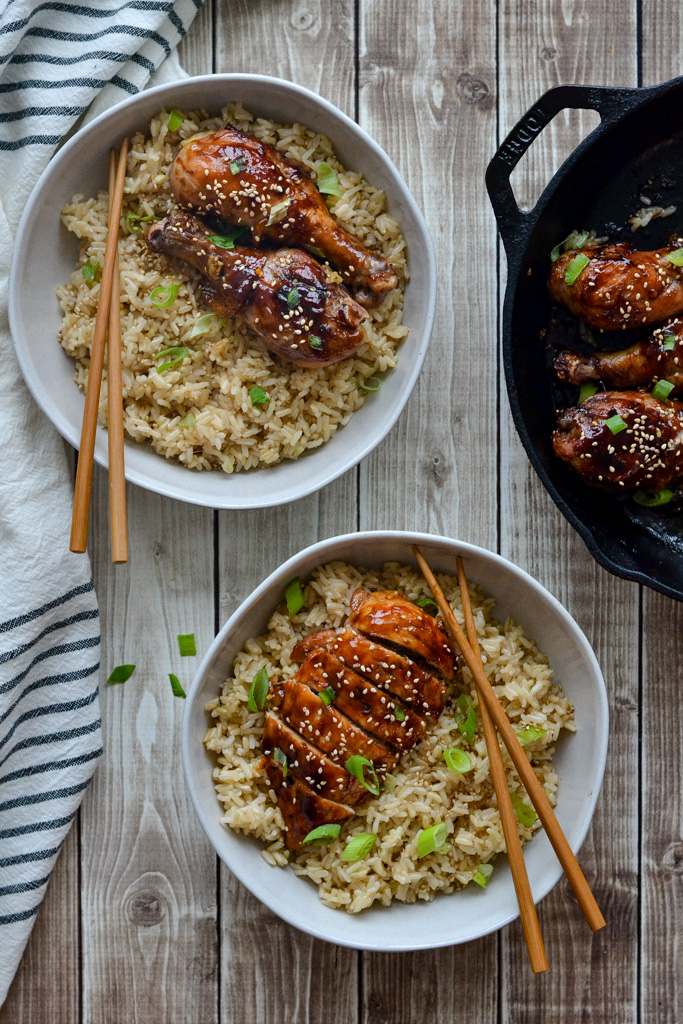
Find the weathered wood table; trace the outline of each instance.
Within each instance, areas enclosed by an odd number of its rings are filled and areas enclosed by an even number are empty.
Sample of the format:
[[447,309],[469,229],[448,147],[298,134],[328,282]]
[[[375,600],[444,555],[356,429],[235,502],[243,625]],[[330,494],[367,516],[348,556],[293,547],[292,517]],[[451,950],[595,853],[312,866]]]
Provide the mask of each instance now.
[[[441,268],[438,313],[430,353],[414,395],[391,435],[362,465],[318,495],[270,512],[222,513],[181,505],[129,486],[131,563],[119,568],[109,563],[105,477],[97,472],[95,512],[104,525],[91,534],[95,579],[102,610],[104,670],[126,660],[139,666],[129,685],[102,690],[105,755],[66,844],[1,1019],[2,1024],[442,1024],[576,1024],[680,1024],[683,1014],[681,929],[683,920],[681,605],[609,575],[595,564],[533,475],[511,424],[496,341],[505,267],[484,188],[484,170],[501,137],[543,90],[562,82],[622,85],[652,84],[681,73],[683,14],[679,0],[212,0],[208,0],[180,50],[188,72],[259,72],[289,78],[313,89],[359,120],[394,159],[429,221]],[[409,955],[361,954],[313,940],[273,917],[218,863],[194,816],[184,784],[178,747],[182,702],[171,697],[166,672],[176,661],[176,632],[195,631],[200,653],[238,602],[281,561],[315,539],[357,529],[406,527],[442,533],[497,550],[530,571],[565,604],[586,632],[602,664],[609,689],[612,721],[608,768],[598,809],[581,858],[608,921],[608,929],[592,937],[564,883],[539,908],[552,969],[543,977],[531,976],[519,924],[472,945]],[[560,115],[536,142],[513,178],[520,203],[530,206],[558,164],[593,125],[592,114]]]

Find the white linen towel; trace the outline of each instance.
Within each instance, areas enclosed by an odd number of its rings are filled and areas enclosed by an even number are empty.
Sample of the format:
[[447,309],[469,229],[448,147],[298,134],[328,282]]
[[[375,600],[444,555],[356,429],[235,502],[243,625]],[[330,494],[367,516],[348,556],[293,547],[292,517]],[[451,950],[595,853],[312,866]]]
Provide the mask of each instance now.
[[[203,0],[46,0],[0,0],[0,395],[0,790],[0,1006],[5,998],[30,933],[56,858],[102,752],[98,692],[99,618],[88,558],[68,552],[72,491],[63,441],[33,402],[21,378],[10,338],[7,309],[7,286],[14,233],[25,201],[59,142],[88,108],[100,110],[141,90],[161,65],[155,83],[184,76],[173,52]],[[26,287],[40,287],[28,274]]]

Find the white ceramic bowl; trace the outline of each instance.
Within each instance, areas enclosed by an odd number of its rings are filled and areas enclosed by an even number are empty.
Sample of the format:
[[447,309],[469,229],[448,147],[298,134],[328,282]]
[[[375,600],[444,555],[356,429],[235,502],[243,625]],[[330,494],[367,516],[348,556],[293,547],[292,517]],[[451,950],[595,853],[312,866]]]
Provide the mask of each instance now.
[[[588,830],[602,781],[608,741],[608,702],[600,667],[582,631],[558,601],[526,573],[498,555],[477,547],[438,536],[397,532],[367,532],[328,539],[305,549],[272,573],[237,610],[217,636],[200,667],[189,692],[183,721],[182,752],[186,781],[201,824],[223,862],[268,907],[291,924],[319,938],[354,948],[390,951],[405,951],[464,943],[498,929],[519,916],[510,870],[501,857],[486,890],[472,886],[451,895],[438,895],[432,903],[403,904],[398,901],[354,915],[325,907],[319,900],[316,887],[289,870],[270,867],[260,855],[261,843],[222,826],[212,778],[213,761],[201,743],[208,723],[204,705],[218,694],[244,641],[263,631],[287,584],[297,576],[306,577],[316,565],[339,558],[360,566],[378,567],[388,560],[416,564],[409,547],[416,542],[433,569],[456,574],[456,555],[464,556],[468,578],[497,598],[494,613],[500,620],[511,614],[547,654],[558,678],[575,707],[577,733],[561,738],[554,761],[560,779],[556,814],[574,852],[578,850]],[[544,833],[540,832],[524,850],[535,902],[547,894],[563,873]]]
[[[397,219],[407,242],[411,279],[405,291],[404,320],[411,332],[400,348],[398,367],[387,374],[380,392],[369,396],[365,404],[329,442],[294,461],[285,461],[274,467],[229,476],[218,471],[197,473],[165,459],[140,443],[125,443],[126,477],[134,483],[170,497],[211,507],[236,509],[275,506],[310,494],[331,482],[366,456],[390,431],[412,391],[425,356],[433,322],[436,299],[436,266],[432,242],[422,215],[392,161],[359,126],[331,104],[298,85],[265,76],[236,74],[199,77],[153,88],[116,106],[85,127],[56,154],[38,183],[26,207],[18,229],[10,281],[9,309],[12,333],[21,369],[34,398],[59,431],[75,447],[79,447],[84,397],[73,382],[74,364],[57,343],[61,314],[55,294],[56,286],[67,281],[76,264],[78,242],[60,223],[59,210],[77,191],[89,196],[107,187],[108,153],[125,136],[146,128],[152,116],[161,109],[205,107],[214,115],[228,102],[240,101],[252,112],[287,124],[295,120],[329,135],[343,164],[362,171],[371,183],[385,190],[390,213]],[[101,465],[107,466],[107,432],[99,428],[94,456]]]

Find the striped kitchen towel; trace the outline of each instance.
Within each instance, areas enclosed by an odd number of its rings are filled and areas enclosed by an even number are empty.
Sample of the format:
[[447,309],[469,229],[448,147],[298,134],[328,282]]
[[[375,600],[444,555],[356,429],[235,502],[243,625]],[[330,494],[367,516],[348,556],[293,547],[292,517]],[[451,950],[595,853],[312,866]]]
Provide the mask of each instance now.
[[[201,4],[201,0],[82,0],[0,0],[0,395],[0,669],[0,1001],[2,1005],[26,943],[57,856],[102,751],[98,693],[99,619],[88,558],[68,553],[72,492],[65,445],[33,402],[21,378],[10,340],[7,307],[7,285],[14,233],[26,199],[59,142],[87,109],[88,117],[142,89],[153,74],[155,83],[184,75],[173,52]],[[26,287],[40,288],[27,267]]]

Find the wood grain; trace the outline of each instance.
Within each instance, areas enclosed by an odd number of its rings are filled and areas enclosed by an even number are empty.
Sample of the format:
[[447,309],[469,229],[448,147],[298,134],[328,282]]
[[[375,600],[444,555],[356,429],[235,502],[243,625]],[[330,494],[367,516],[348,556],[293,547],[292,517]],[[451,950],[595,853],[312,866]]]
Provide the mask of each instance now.
[[[548,498],[532,471],[513,428],[506,396],[503,390],[501,443],[501,552],[528,570],[555,594],[582,625],[600,660],[609,690],[612,724],[606,778],[594,822],[579,858],[608,923],[606,929],[591,936],[564,882],[541,904],[540,917],[551,970],[541,978],[533,979],[518,967],[524,952],[517,925],[505,931],[502,946],[503,979],[501,1022],[563,1024],[568,1020],[590,1019],[601,1023],[636,1020],[637,948],[638,725],[638,588],[615,579],[599,568]],[[618,3],[619,33],[613,31],[618,4],[535,0],[525,4],[502,2],[499,25],[501,138],[544,90],[562,81],[634,85],[636,73],[636,3]],[[587,126],[581,117],[571,122],[560,115],[532,146],[517,193],[518,198],[538,194],[560,162],[580,140]]]

